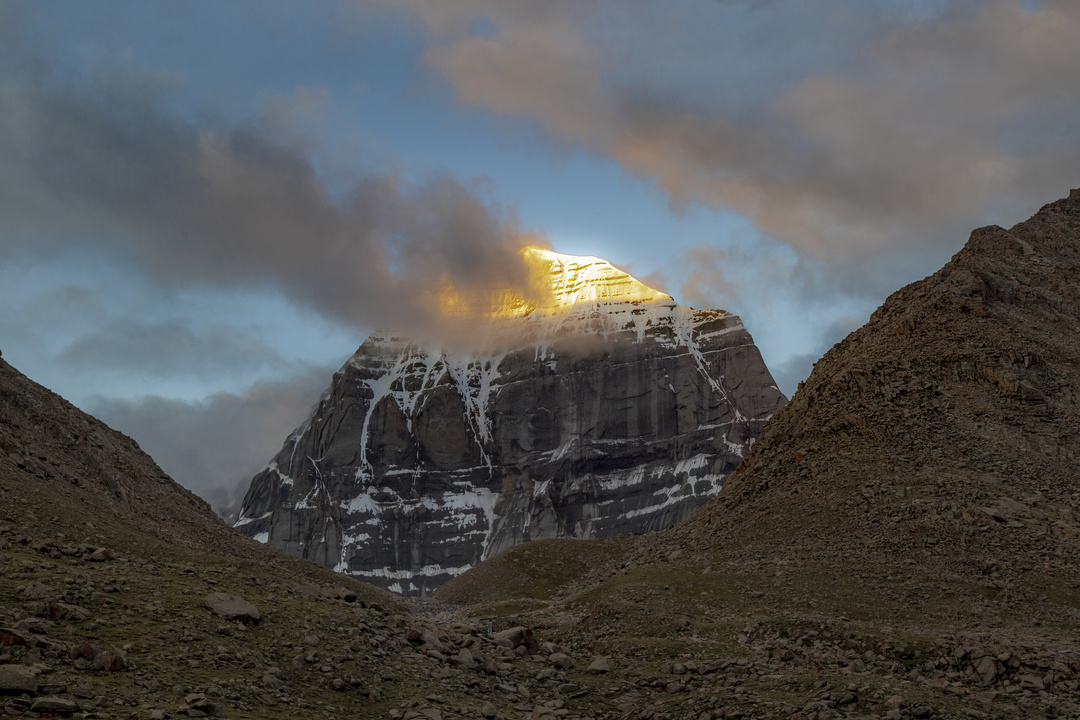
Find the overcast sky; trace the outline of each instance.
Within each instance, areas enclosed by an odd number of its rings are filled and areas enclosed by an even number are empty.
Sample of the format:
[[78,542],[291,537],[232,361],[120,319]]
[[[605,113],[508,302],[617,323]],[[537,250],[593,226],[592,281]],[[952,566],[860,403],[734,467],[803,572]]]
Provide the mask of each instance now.
[[889,293],[943,265],[978,225],[1016,223],[1080,184],[1080,4],[1074,0],[413,0],[0,1],[0,351],[20,370],[133,437],[175,478],[224,509],[300,421],[338,368],[374,327],[390,325],[430,335],[433,289],[448,284],[480,291],[521,280],[517,248],[539,242],[564,253],[600,255],[690,306],[724,308],[741,316],[788,395],[824,350],[862,323]]

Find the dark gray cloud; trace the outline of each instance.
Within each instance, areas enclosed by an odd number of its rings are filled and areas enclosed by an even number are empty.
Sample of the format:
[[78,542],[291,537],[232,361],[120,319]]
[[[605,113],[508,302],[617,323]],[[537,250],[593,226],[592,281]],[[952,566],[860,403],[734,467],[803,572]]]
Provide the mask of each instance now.
[[89,404],[89,411],[109,425],[134,438],[170,476],[211,503],[215,510],[227,518],[236,512],[251,479],[279,449],[287,435],[303,421],[329,381],[333,368],[312,367],[285,381],[261,383],[242,393],[220,393],[200,402],[187,402],[152,396],[135,400],[99,399]]
[[212,326],[195,331],[179,322],[148,323],[137,320],[124,320],[110,323],[80,337],[64,349],[57,358],[59,362],[82,372],[136,373],[154,377],[204,377],[226,375],[240,375],[271,366],[282,366],[287,362],[278,352],[261,341],[233,327]]
[[[7,51],[0,72],[0,228],[0,258],[62,253],[95,245],[123,257],[164,287],[277,288],[293,301],[314,308],[328,318],[358,326],[389,325],[422,333],[445,327],[445,320],[436,320],[442,290],[450,286],[475,297],[486,297],[509,285],[523,286],[526,270],[517,251],[532,240],[518,230],[513,214],[485,198],[481,185],[442,175],[418,186],[392,174],[366,171],[341,188],[342,175],[329,166],[324,174],[309,159],[320,155],[300,121],[317,115],[321,94],[315,89],[266,102],[263,114],[239,125],[214,118],[193,120],[176,108],[176,79],[166,74],[121,67],[92,67],[84,77],[61,77],[30,55]],[[333,193],[323,178],[334,180]]]

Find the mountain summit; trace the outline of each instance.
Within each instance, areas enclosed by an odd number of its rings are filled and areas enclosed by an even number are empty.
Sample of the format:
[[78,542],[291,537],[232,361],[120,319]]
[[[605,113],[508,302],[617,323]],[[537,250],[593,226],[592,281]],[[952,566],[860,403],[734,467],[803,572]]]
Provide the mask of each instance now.
[[540,247],[530,246],[522,249],[521,253],[528,275],[524,288],[507,288],[495,298],[486,298],[487,307],[475,307],[485,301],[469,301],[466,294],[451,288],[445,290],[442,296],[443,311],[452,313],[456,309],[466,312],[470,311],[490,317],[509,317],[532,316],[536,319],[555,316],[588,303],[618,301],[631,301],[640,303],[671,302],[671,297],[646,285],[602,259],[594,256],[575,256],[557,253]]
[[[253,480],[235,527],[265,543],[399,592],[423,595],[483,559],[527,540],[560,536],[588,538],[654,531],[674,524],[715,494],[758,436],[765,420],[786,403],[739,318],[724,311],[688,309],[599,258],[564,255],[529,247],[524,252],[532,272],[528,289],[509,291],[487,311],[491,340],[486,349],[472,352],[428,345],[391,333],[374,333],[335,376],[309,419],[287,439],[280,453]],[[476,313],[469,299],[450,289],[444,293],[446,306]]]

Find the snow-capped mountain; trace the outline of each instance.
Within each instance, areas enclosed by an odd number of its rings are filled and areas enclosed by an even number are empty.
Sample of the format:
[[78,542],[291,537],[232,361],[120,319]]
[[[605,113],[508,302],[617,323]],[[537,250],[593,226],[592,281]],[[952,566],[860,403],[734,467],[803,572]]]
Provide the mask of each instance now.
[[786,403],[739,318],[721,310],[696,310],[680,305],[599,258],[569,256],[530,247],[525,251],[542,291],[529,298],[510,294],[495,307],[491,349],[472,353],[422,345],[389,333],[372,334],[335,376],[309,419],[287,439],[281,451],[252,481],[235,527],[263,542],[397,592],[423,595],[481,560],[524,541],[555,536],[590,538],[655,531],[681,520],[719,490],[761,430],[763,422]]

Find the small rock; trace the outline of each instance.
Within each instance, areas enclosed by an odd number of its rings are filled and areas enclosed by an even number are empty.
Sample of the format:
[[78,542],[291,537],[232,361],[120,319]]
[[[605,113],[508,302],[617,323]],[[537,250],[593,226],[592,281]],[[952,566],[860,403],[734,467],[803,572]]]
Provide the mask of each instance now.
[[610,670],[610,665],[608,659],[603,656],[597,656],[586,669],[586,673],[596,675],[607,674]]
[[572,668],[576,662],[572,658],[564,653],[554,653],[549,656],[549,661],[554,665],[560,669],[565,670]]
[[46,714],[52,714],[69,715],[78,711],[78,706],[74,701],[62,697],[52,696],[37,697],[30,706],[31,711]]
[[497,710],[495,706],[490,702],[485,702],[481,709],[481,713],[482,717],[489,719],[497,717]]
[[106,548],[98,548],[87,557],[87,560],[94,562],[105,562],[113,559],[112,553]]
[[110,648],[98,654],[94,660],[95,667],[100,664],[100,668],[108,672],[116,672],[126,670],[128,666],[125,653],[114,647]]

